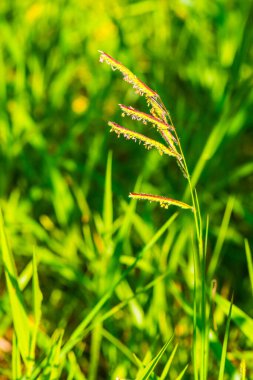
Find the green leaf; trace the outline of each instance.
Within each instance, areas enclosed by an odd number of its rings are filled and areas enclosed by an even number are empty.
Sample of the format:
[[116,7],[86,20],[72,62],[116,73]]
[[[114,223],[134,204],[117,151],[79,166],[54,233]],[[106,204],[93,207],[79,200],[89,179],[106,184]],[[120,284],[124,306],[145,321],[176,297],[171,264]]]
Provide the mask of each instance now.
[[179,375],[175,380],[181,380],[183,377],[188,367],[188,364],[187,364],[184,369],[183,369]]
[[169,371],[173,360],[175,355],[178,348],[178,344],[177,343],[171,354],[168,361],[167,362],[160,377],[160,380],[165,380],[167,377],[167,375]]
[[41,309],[42,301],[43,297],[39,286],[39,282],[37,268],[37,264],[36,255],[34,251],[33,256],[33,303],[34,323],[32,335],[32,340],[30,354],[31,359],[35,360],[35,351],[37,335],[39,325],[41,318]]
[[112,191],[112,152],[109,152],[108,156],[106,169],[105,184],[104,199],[103,212],[103,216],[105,228],[105,231],[110,234],[112,232],[113,218],[113,212]]
[[142,370],[140,372],[136,380],[145,380],[149,379],[156,366],[160,360],[167,348],[171,342],[173,338],[173,335],[165,344],[162,348],[149,364]]
[[16,334],[14,332],[13,336],[12,347],[12,377],[13,379],[17,379],[21,378],[21,362],[20,353],[18,347]]
[[220,363],[219,377],[218,380],[223,380],[224,378],[225,365],[226,361],[227,345],[228,345],[229,329],[230,325],[231,317],[233,302],[233,295],[230,304],[228,315],[226,326],[225,334],[222,349],[222,353]]
[[[231,318],[232,320],[247,337],[251,342],[253,342],[253,338],[252,334],[253,328],[253,319],[235,305],[233,305],[233,308]],[[229,314],[230,306],[230,302],[225,299],[221,296],[217,294],[216,294],[215,298],[216,302],[222,309],[228,316]]]
[[24,361],[26,365],[28,364],[30,349],[31,338],[29,320],[26,312],[22,295],[19,285],[17,273],[13,256],[8,244],[1,209],[0,211],[0,230],[1,252],[3,261],[6,280],[11,309],[15,332],[17,337],[18,347]]
[[251,286],[252,296],[253,294],[253,265],[252,256],[249,244],[247,239],[245,239],[245,249],[247,261],[248,268],[250,280]]

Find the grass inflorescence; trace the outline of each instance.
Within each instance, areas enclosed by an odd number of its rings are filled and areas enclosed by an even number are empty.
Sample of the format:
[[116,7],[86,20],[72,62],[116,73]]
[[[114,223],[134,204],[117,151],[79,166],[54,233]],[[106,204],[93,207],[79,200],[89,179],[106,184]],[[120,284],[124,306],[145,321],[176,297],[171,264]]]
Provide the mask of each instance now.
[[[248,380],[253,378],[252,299],[253,280],[252,249],[253,206],[251,190],[253,169],[252,156],[252,3],[223,0],[206,5],[206,1],[130,1],[116,2],[28,0],[2,0],[0,7],[0,101],[1,105],[0,124],[0,327],[0,378],[23,380],[64,379],[73,380],[200,379]],[[118,140],[103,126],[111,119],[127,130]],[[110,53],[100,57],[116,71],[100,66],[97,49]],[[117,119],[117,103],[120,111],[125,115],[125,119]],[[184,160],[184,154],[190,176],[191,190]],[[178,206],[180,202],[191,207],[186,209]],[[113,145],[113,153],[107,149]]]
[[[127,68],[121,63],[105,53],[100,51],[100,62],[105,62],[111,65],[112,69],[117,69],[122,73],[125,80],[131,84],[138,94],[145,96],[148,106],[151,107],[150,115],[136,109],[131,106],[119,105],[123,112],[122,116],[129,115],[134,121],[142,121],[144,124],[151,123],[161,135],[164,140],[166,145],[160,143],[134,131],[125,128],[111,121],[108,123],[111,128],[118,136],[123,135],[127,140],[131,139],[135,141],[143,142],[145,147],[149,149],[156,148],[160,154],[165,153],[176,159],[184,176],[187,180],[191,197],[192,205],[189,205],[183,202],[159,195],[131,192],[128,197],[138,200],[146,200],[152,202],[158,202],[162,208],[168,209],[169,206],[173,205],[183,209],[192,209],[194,217],[195,235],[193,239],[192,257],[194,264],[194,271],[193,306],[192,323],[193,329],[192,358],[194,379],[207,380],[208,376],[208,363],[211,327],[209,319],[209,315],[211,308],[210,286],[206,275],[206,260],[207,250],[208,228],[209,223],[207,218],[205,238],[203,235],[204,229],[197,191],[192,183],[184,153],[182,149],[176,129],[173,124],[170,114],[165,107],[159,95],[147,86],[141,81]],[[219,376],[219,380],[223,380],[224,376],[230,322],[232,314],[232,310],[233,300],[231,300],[228,316],[220,363]],[[246,244],[246,253],[250,252]]]

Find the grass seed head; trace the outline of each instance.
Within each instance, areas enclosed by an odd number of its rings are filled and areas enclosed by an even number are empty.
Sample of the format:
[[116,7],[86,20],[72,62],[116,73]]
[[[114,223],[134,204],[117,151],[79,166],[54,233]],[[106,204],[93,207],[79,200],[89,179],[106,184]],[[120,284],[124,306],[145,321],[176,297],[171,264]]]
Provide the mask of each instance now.
[[111,128],[110,132],[115,132],[118,136],[123,135],[127,140],[131,139],[135,141],[139,141],[139,143],[143,143],[146,149],[156,148],[161,155],[166,154],[170,156],[173,156],[179,159],[180,154],[176,152],[167,147],[161,143],[160,143],[155,140],[149,138],[144,135],[128,129],[121,126],[114,122],[109,122],[108,124]]
[[131,198],[141,200],[146,200],[152,202],[159,202],[161,207],[166,208],[166,209],[171,205],[177,206],[184,209],[189,209],[193,210],[193,207],[183,202],[169,198],[162,196],[150,194],[140,193],[130,193],[129,196]]
[[105,62],[109,65],[111,66],[112,70],[118,70],[123,74],[123,78],[124,80],[132,85],[136,92],[138,94],[142,96],[143,95],[148,99],[152,97],[155,99],[159,97],[157,93],[150,88],[143,82],[138,78],[127,68],[120,62],[114,59],[114,58],[107,54],[102,51],[98,51],[100,52],[100,62]]

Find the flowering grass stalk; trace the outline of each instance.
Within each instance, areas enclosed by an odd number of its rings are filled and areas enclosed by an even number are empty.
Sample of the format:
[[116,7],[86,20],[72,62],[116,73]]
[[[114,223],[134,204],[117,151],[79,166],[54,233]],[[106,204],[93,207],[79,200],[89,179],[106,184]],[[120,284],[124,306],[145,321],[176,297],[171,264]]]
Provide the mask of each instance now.
[[[100,62],[105,62],[111,66],[113,70],[119,70],[123,75],[124,80],[130,83],[138,94],[145,97],[150,110],[150,114],[145,113],[135,109],[131,106],[119,105],[122,111],[122,116],[128,115],[134,120],[141,121],[145,124],[150,123],[157,130],[164,140],[165,145],[146,136],[121,126],[111,121],[108,123],[112,132],[115,132],[118,136],[123,135],[127,140],[131,139],[143,144],[147,149],[156,148],[160,154],[167,154],[176,160],[185,178],[187,179],[191,197],[192,206],[184,202],[159,195],[139,193],[130,193],[129,197],[139,200],[145,200],[159,203],[161,207],[166,208],[170,206],[175,206],[193,211],[195,226],[195,233],[197,245],[197,250],[193,249],[194,273],[194,293],[193,316],[193,356],[194,380],[207,380],[207,374],[208,336],[208,324],[206,312],[207,304],[207,289],[205,276],[206,268],[205,260],[206,248],[203,243],[203,231],[202,219],[196,189],[193,188],[187,164],[175,126],[174,126],[170,115],[163,103],[159,95],[140,80],[127,68],[121,63],[100,50]],[[199,345],[201,354],[199,355]]]

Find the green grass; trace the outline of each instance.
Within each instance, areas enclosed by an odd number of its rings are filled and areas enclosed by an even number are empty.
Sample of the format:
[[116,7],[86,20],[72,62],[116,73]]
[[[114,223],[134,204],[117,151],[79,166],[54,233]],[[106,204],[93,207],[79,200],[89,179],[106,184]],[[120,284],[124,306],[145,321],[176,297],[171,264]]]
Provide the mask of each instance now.
[[[5,0],[0,3],[0,105],[0,206],[1,210],[0,275],[0,378],[5,379],[134,379],[138,378],[167,379],[251,379],[253,375],[252,334],[252,236],[253,221],[252,192],[252,47],[252,3],[235,1],[141,1],[99,2],[71,0],[67,2]],[[189,188],[174,160],[120,139],[108,133],[107,120],[122,122],[117,104],[122,103],[147,112],[145,103],[120,76],[98,62],[98,50],[103,50],[122,62],[161,96],[175,123],[191,177],[192,189],[196,186],[202,222],[197,212],[199,241],[203,241],[200,255],[191,212],[170,207],[166,210],[152,204],[127,199],[130,191],[158,194],[191,203]],[[155,139],[155,130],[125,119],[123,125]],[[231,310],[231,293],[234,298]]]

